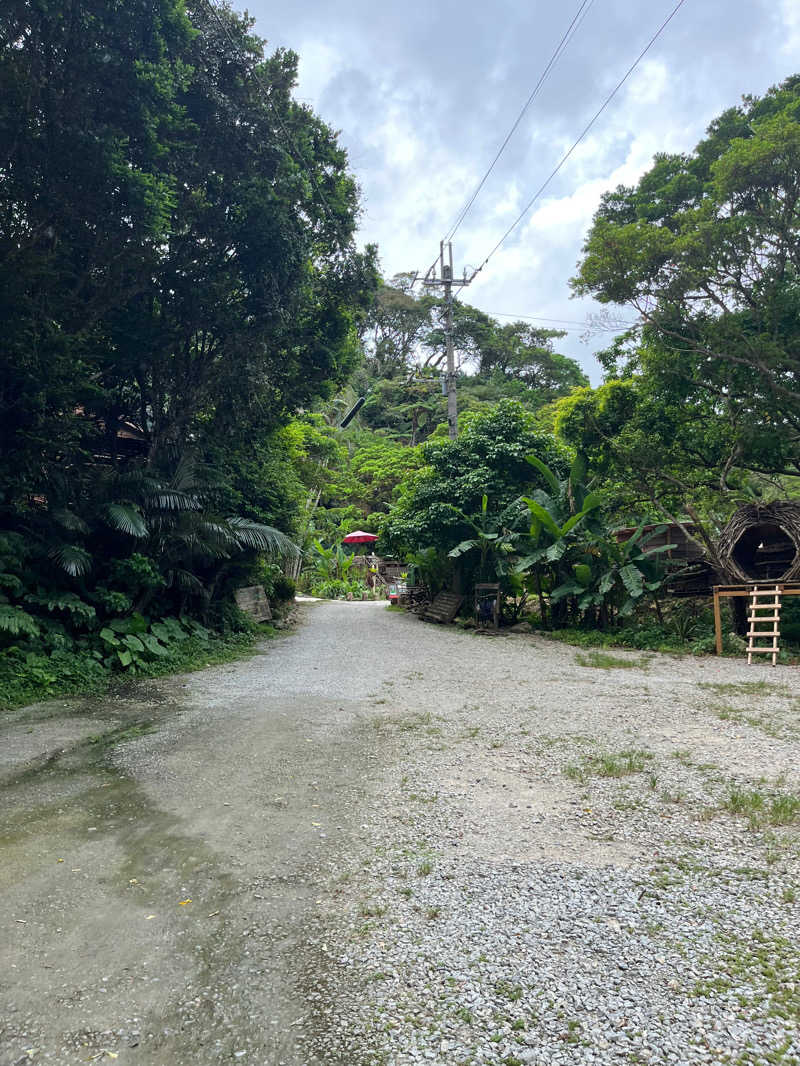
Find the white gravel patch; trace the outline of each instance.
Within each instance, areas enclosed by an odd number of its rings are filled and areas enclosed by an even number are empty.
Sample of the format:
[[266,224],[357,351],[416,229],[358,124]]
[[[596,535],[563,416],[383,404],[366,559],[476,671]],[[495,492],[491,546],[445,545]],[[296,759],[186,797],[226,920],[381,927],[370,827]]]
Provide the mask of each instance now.
[[308,1042],[308,1063],[411,1064],[698,1063],[800,1064],[800,964],[798,859],[800,720],[796,668],[749,668],[740,662],[612,652],[634,668],[600,669],[577,665],[578,650],[532,637],[480,638],[389,615],[405,641],[408,669],[377,681],[372,691],[374,716],[364,722],[395,754],[382,799],[365,822],[363,847],[345,860],[322,905],[322,925],[308,938],[329,976],[309,996],[316,1021]]

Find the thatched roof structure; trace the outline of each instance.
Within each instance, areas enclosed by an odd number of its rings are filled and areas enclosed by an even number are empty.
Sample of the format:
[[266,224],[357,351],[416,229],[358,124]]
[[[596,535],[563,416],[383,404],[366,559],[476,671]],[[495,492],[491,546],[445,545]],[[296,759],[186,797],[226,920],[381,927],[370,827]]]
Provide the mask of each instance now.
[[764,505],[754,504],[741,507],[734,514],[721,534],[718,543],[719,561],[724,570],[723,578],[733,584],[769,581],[800,581],[800,502],[776,502]]

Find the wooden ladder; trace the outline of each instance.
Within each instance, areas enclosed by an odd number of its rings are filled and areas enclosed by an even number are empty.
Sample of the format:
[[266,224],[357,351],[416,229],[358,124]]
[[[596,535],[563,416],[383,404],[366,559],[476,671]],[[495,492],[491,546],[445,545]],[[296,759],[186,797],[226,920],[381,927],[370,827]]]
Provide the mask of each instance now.
[[[748,619],[749,623],[748,634],[747,663],[751,664],[753,654],[767,654],[772,656],[772,666],[776,666],[779,649],[779,627],[782,597],[782,587],[777,584],[766,589],[755,584],[751,592]],[[772,642],[767,646],[758,646],[756,640],[768,640]],[[771,622],[772,629],[757,628]],[[768,614],[761,613],[767,611],[771,612]]]

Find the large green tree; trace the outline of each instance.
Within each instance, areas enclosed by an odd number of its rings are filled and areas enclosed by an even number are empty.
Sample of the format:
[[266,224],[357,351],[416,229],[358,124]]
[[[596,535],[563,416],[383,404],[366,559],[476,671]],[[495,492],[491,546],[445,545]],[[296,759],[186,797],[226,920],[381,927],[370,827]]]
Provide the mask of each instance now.
[[550,435],[537,431],[532,413],[517,401],[503,400],[495,406],[464,417],[459,437],[453,441],[435,438],[421,447],[424,465],[403,487],[397,504],[383,526],[382,544],[390,551],[402,553],[433,547],[447,553],[472,535],[472,528],[464,516],[481,515],[483,495],[488,497],[489,516],[502,514],[523,494],[543,484],[541,477],[526,459],[532,453],[560,474],[566,473],[569,452]]
[[[65,0],[13,0],[0,11],[0,366],[0,519],[39,545],[43,581],[59,559],[74,578],[110,572],[109,558],[128,555],[136,547],[158,552],[158,537],[144,538],[154,500],[188,512],[180,521],[192,534],[173,539],[187,573],[201,565],[205,589],[214,587],[214,550],[199,560],[197,529],[211,536],[228,514],[270,522],[292,531],[302,488],[294,478],[275,479],[286,445],[277,431],[296,411],[343,384],[357,360],[360,322],[376,283],[372,249],[361,255],[353,246],[359,194],[335,135],[310,109],[292,99],[298,57],[284,50],[268,56],[249,19],[224,6],[173,0]],[[198,471],[200,488],[179,498],[172,489],[189,467]],[[257,546],[259,537],[235,535],[228,546]]]
[[[610,374],[637,378],[621,405],[601,396],[596,415],[612,410],[627,439],[617,444],[629,467],[641,471],[650,489],[658,480],[658,463],[666,467],[675,489],[683,482],[713,481],[722,493],[740,486],[742,473],[776,476],[800,474],[800,76],[793,76],[760,98],[748,97],[713,121],[706,137],[690,154],[660,155],[636,187],[620,187],[604,196],[587,239],[574,288],[577,293],[636,309],[643,323],[641,344],[618,345],[606,358]],[[585,420],[586,429],[611,447],[615,432],[608,417]],[[581,399],[581,418],[591,413]]]
[[75,462],[94,434],[86,417],[98,392],[98,377],[105,354],[108,316],[146,293],[154,260],[178,200],[167,144],[189,135],[180,101],[189,73],[184,60],[195,36],[180,0],[132,0],[124,5],[76,0],[12,0],[0,10],[0,356],[0,492],[7,497],[35,490],[42,471],[51,464]]

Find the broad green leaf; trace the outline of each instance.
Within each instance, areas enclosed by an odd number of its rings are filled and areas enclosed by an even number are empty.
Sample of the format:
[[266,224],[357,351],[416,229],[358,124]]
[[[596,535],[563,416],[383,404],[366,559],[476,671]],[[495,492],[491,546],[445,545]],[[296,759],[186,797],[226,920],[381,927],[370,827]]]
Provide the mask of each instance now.
[[555,562],[561,559],[566,552],[568,547],[567,543],[563,538],[562,540],[557,541],[545,550],[544,557],[547,561]]
[[146,650],[157,657],[163,657],[168,655],[168,651],[154,636],[145,634],[140,638]]
[[581,594],[584,591],[583,586],[575,582],[565,582],[550,593],[550,598],[551,602],[555,603],[569,596]]
[[563,536],[566,536],[570,531],[578,526],[586,517],[588,512],[582,510],[581,512],[570,517],[565,523],[561,531]]
[[635,566],[629,565],[622,568],[619,572],[620,577],[627,591],[631,597],[636,598],[642,596],[644,579],[642,573]]
[[551,535],[557,539],[562,537],[562,530],[543,506],[535,500],[529,497],[523,497],[524,501],[532,514]]
[[588,586],[591,580],[591,567],[586,564],[575,564],[573,568],[576,577],[580,584],[585,587]]
[[460,543],[448,553],[448,557],[456,558],[467,552],[476,548],[479,546],[479,541],[472,539],[474,540],[467,540]]
[[556,497],[560,495],[561,490],[560,483],[557,477],[544,462],[535,455],[530,454],[525,457],[527,462],[540,472]]
[[614,571],[609,571],[603,575],[599,583],[598,590],[601,595],[605,596],[613,588],[616,575]]

